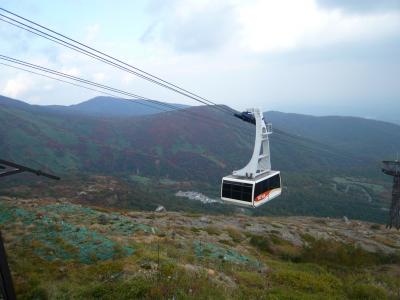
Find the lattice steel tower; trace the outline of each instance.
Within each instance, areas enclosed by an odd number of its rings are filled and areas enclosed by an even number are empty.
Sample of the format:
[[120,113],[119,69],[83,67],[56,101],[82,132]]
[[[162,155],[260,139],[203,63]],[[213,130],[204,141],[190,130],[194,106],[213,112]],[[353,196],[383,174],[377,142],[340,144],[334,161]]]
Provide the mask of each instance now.
[[388,221],[387,227],[391,228],[394,227],[400,230],[400,162],[398,159],[394,161],[383,161],[383,167],[382,172],[393,177],[392,200],[390,210],[389,223]]

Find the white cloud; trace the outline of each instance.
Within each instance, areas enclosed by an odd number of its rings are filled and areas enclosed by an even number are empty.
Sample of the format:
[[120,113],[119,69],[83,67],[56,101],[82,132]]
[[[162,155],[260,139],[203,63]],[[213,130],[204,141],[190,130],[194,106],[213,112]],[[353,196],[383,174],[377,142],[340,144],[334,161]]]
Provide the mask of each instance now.
[[282,1],[254,1],[250,2],[245,5],[237,7],[237,12],[239,23],[241,24],[240,39],[242,46],[250,50],[258,52],[284,50],[296,47],[305,32],[312,29],[312,27],[321,22],[320,17],[315,10],[315,3],[311,0],[301,1],[280,0]]
[[45,91],[49,91],[53,90],[54,86],[53,84],[48,83],[43,85],[43,90]]
[[[83,29],[88,24],[93,24],[81,32],[71,34],[60,24],[56,28],[102,51],[205,97],[215,102],[228,104],[238,109],[246,108],[250,103],[266,109],[291,110],[294,105],[307,107],[326,106],[332,101],[355,102],[357,107],[364,107],[365,99],[397,99],[399,94],[399,58],[400,12],[396,10],[367,10],[362,13],[338,7],[318,4],[318,0],[203,0],[158,0],[152,11],[138,11],[134,29],[112,19],[90,19],[81,17],[76,19],[76,26]],[[5,54],[83,78],[96,81],[137,94],[166,101],[196,104],[192,101],[132,75],[75,52],[36,38],[29,42],[30,50],[18,54],[9,49]],[[90,98],[97,93],[45,79],[32,76],[35,84],[24,88],[20,82],[8,82],[15,79],[18,73],[9,75],[2,71],[0,75],[0,91],[5,90],[7,81],[7,95],[16,94],[20,99],[32,102],[38,94],[42,104],[70,104]],[[50,82],[55,88],[46,90],[45,82]],[[9,42],[8,36],[4,35],[3,40]],[[23,48],[18,41],[16,49]]]
[[106,74],[102,72],[96,72],[98,73],[94,73],[93,77],[95,82],[104,82],[104,81],[106,78]]
[[231,0],[223,1],[215,1],[205,0],[203,1],[177,0],[172,2],[167,6],[162,6],[155,12],[152,10],[155,19],[142,34],[141,41],[161,45],[165,48],[169,46],[176,51],[182,53],[190,53],[209,52],[221,48],[223,45],[228,43],[232,32],[234,32],[235,22],[233,14],[233,3]]
[[210,50],[224,52],[237,48],[245,53],[281,52],[310,47],[322,47],[340,43],[377,40],[387,37],[400,34],[400,12],[396,10],[388,11],[374,10],[367,14],[350,14],[346,10],[321,6],[317,0],[249,0],[245,1],[233,0],[210,1],[176,0],[156,11],[152,10],[154,20],[144,32],[141,40],[147,43],[152,43],[158,48],[171,48],[177,52],[206,53]]
[[61,70],[62,73],[66,73],[68,75],[75,76],[79,76],[81,73],[80,69],[79,69],[75,67],[63,67]]
[[29,91],[33,84],[33,81],[29,78],[25,76],[20,75],[15,78],[7,80],[2,90],[2,94],[12,98],[15,98],[20,96],[24,93],[28,91]]
[[129,84],[137,78],[133,75],[128,73],[124,73],[126,74],[123,74],[121,79],[122,83],[126,85]]
[[347,15],[341,10],[325,10],[319,7],[315,0],[282,0],[278,1],[268,0],[256,0],[237,7],[237,14],[240,25],[241,23],[240,38],[241,44],[245,49],[256,52],[277,52],[306,47],[319,47],[337,43],[379,39],[388,35],[399,34],[400,22],[400,14],[396,12],[380,14],[352,15]]
[[100,25],[98,24],[93,24],[87,27],[86,28],[86,39],[87,41],[91,41],[95,40],[95,39],[99,34],[100,29]]

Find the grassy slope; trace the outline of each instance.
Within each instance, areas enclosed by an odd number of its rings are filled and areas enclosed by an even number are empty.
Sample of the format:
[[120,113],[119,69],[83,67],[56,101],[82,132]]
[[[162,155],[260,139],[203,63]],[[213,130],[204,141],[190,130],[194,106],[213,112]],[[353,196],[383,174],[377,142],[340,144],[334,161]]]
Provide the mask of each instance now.
[[[91,209],[62,202],[55,204],[46,200],[23,201],[14,200],[12,204],[3,198],[1,204],[12,208],[18,216],[6,220],[2,209],[0,224],[5,235],[7,249],[19,299],[161,299],[174,297],[180,299],[395,299],[399,296],[400,276],[398,247],[399,233],[388,232],[376,225],[357,223],[345,224],[337,220],[307,219],[249,218],[241,215],[233,218],[210,217],[202,218],[198,215],[162,214]],[[59,252],[52,250],[60,247],[73,255],[84,251],[87,244],[76,245],[66,235],[46,238],[47,245],[40,242],[41,232],[46,232],[45,225],[50,221],[42,218],[42,209],[55,225],[72,224],[82,231],[90,230],[116,243],[133,248],[134,252],[130,256],[117,251],[120,247],[115,247],[115,256],[111,259],[102,260],[94,255],[91,262],[83,263],[76,259],[57,259]],[[391,254],[385,254],[376,249],[367,251],[353,245],[358,238],[362,246],[375,242],[381,249],[391,249]],[[30,225],[23,225],[27,214],[21,211],[32,212],[35,217]],[[43,258],[43,246],[55,259],[47,260]],[[93,244],[98,246],[97,253],[104,251],[102,242]],[[133,226],[139,230],[128,231]],[[325,235],[325,240],[315,239]],[[155,227],[153,234],[149,227]],[[33,240],[29,238],[34,233]]]

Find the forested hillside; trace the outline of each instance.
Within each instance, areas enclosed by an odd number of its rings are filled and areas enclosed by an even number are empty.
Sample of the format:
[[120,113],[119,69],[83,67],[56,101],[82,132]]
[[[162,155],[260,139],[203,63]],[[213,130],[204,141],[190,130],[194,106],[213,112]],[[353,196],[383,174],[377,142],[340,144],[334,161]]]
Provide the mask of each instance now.
[[[0,152],[3,159],[7,159],[55,172],[66,178],[80,174],[113,176],[121,180],[133,180],[142,189],[150,182],[168,181],[173,182],[192,182],[191,188],[195,189],[201,186],[201,191],[218,198],[220,179],[246,163],[252,153],[253,127],[231,116],[209,107],[192,107],[181,110],[135,116],[101,117],[46,107],[33,106],[7,98],[0,98]],[[279,113],[267,113],[267,120],[273,122],[274,132],[271,138],[272,166],[283,172],[284,192],[282,197],[254,213],[261,214],[307,214],[322,216],[346,216],[384,222],[386,213],[383,209],[387,206],[389,181],[380,174],[379,165],[380,157],[384,158],[390,155],[389,139],[400,141],[400,126],[365,119],[332,117],[323,118]],[[166,190],[173,193],[173,188],[166,186]]]

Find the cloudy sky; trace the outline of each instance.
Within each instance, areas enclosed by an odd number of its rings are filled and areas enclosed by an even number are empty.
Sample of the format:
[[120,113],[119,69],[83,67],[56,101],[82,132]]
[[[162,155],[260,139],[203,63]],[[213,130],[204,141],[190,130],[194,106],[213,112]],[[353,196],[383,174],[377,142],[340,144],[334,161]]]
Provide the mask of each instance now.
[[[244,109],[248,107],[321,115],[354,115],[373,118],[400,119],[400,0],[217,0],[166,0],[106,1],[0,0],[0,6],[90,45],[218,103],[228,104],[236,109]],[[24,60],[135,93],[165,101],[196,104],[192,101],[62,47],[0,21],[0,54]],[[0,65],[0,94],[36,104],[72,104],[94,97],[96,93],[48,80]]]

